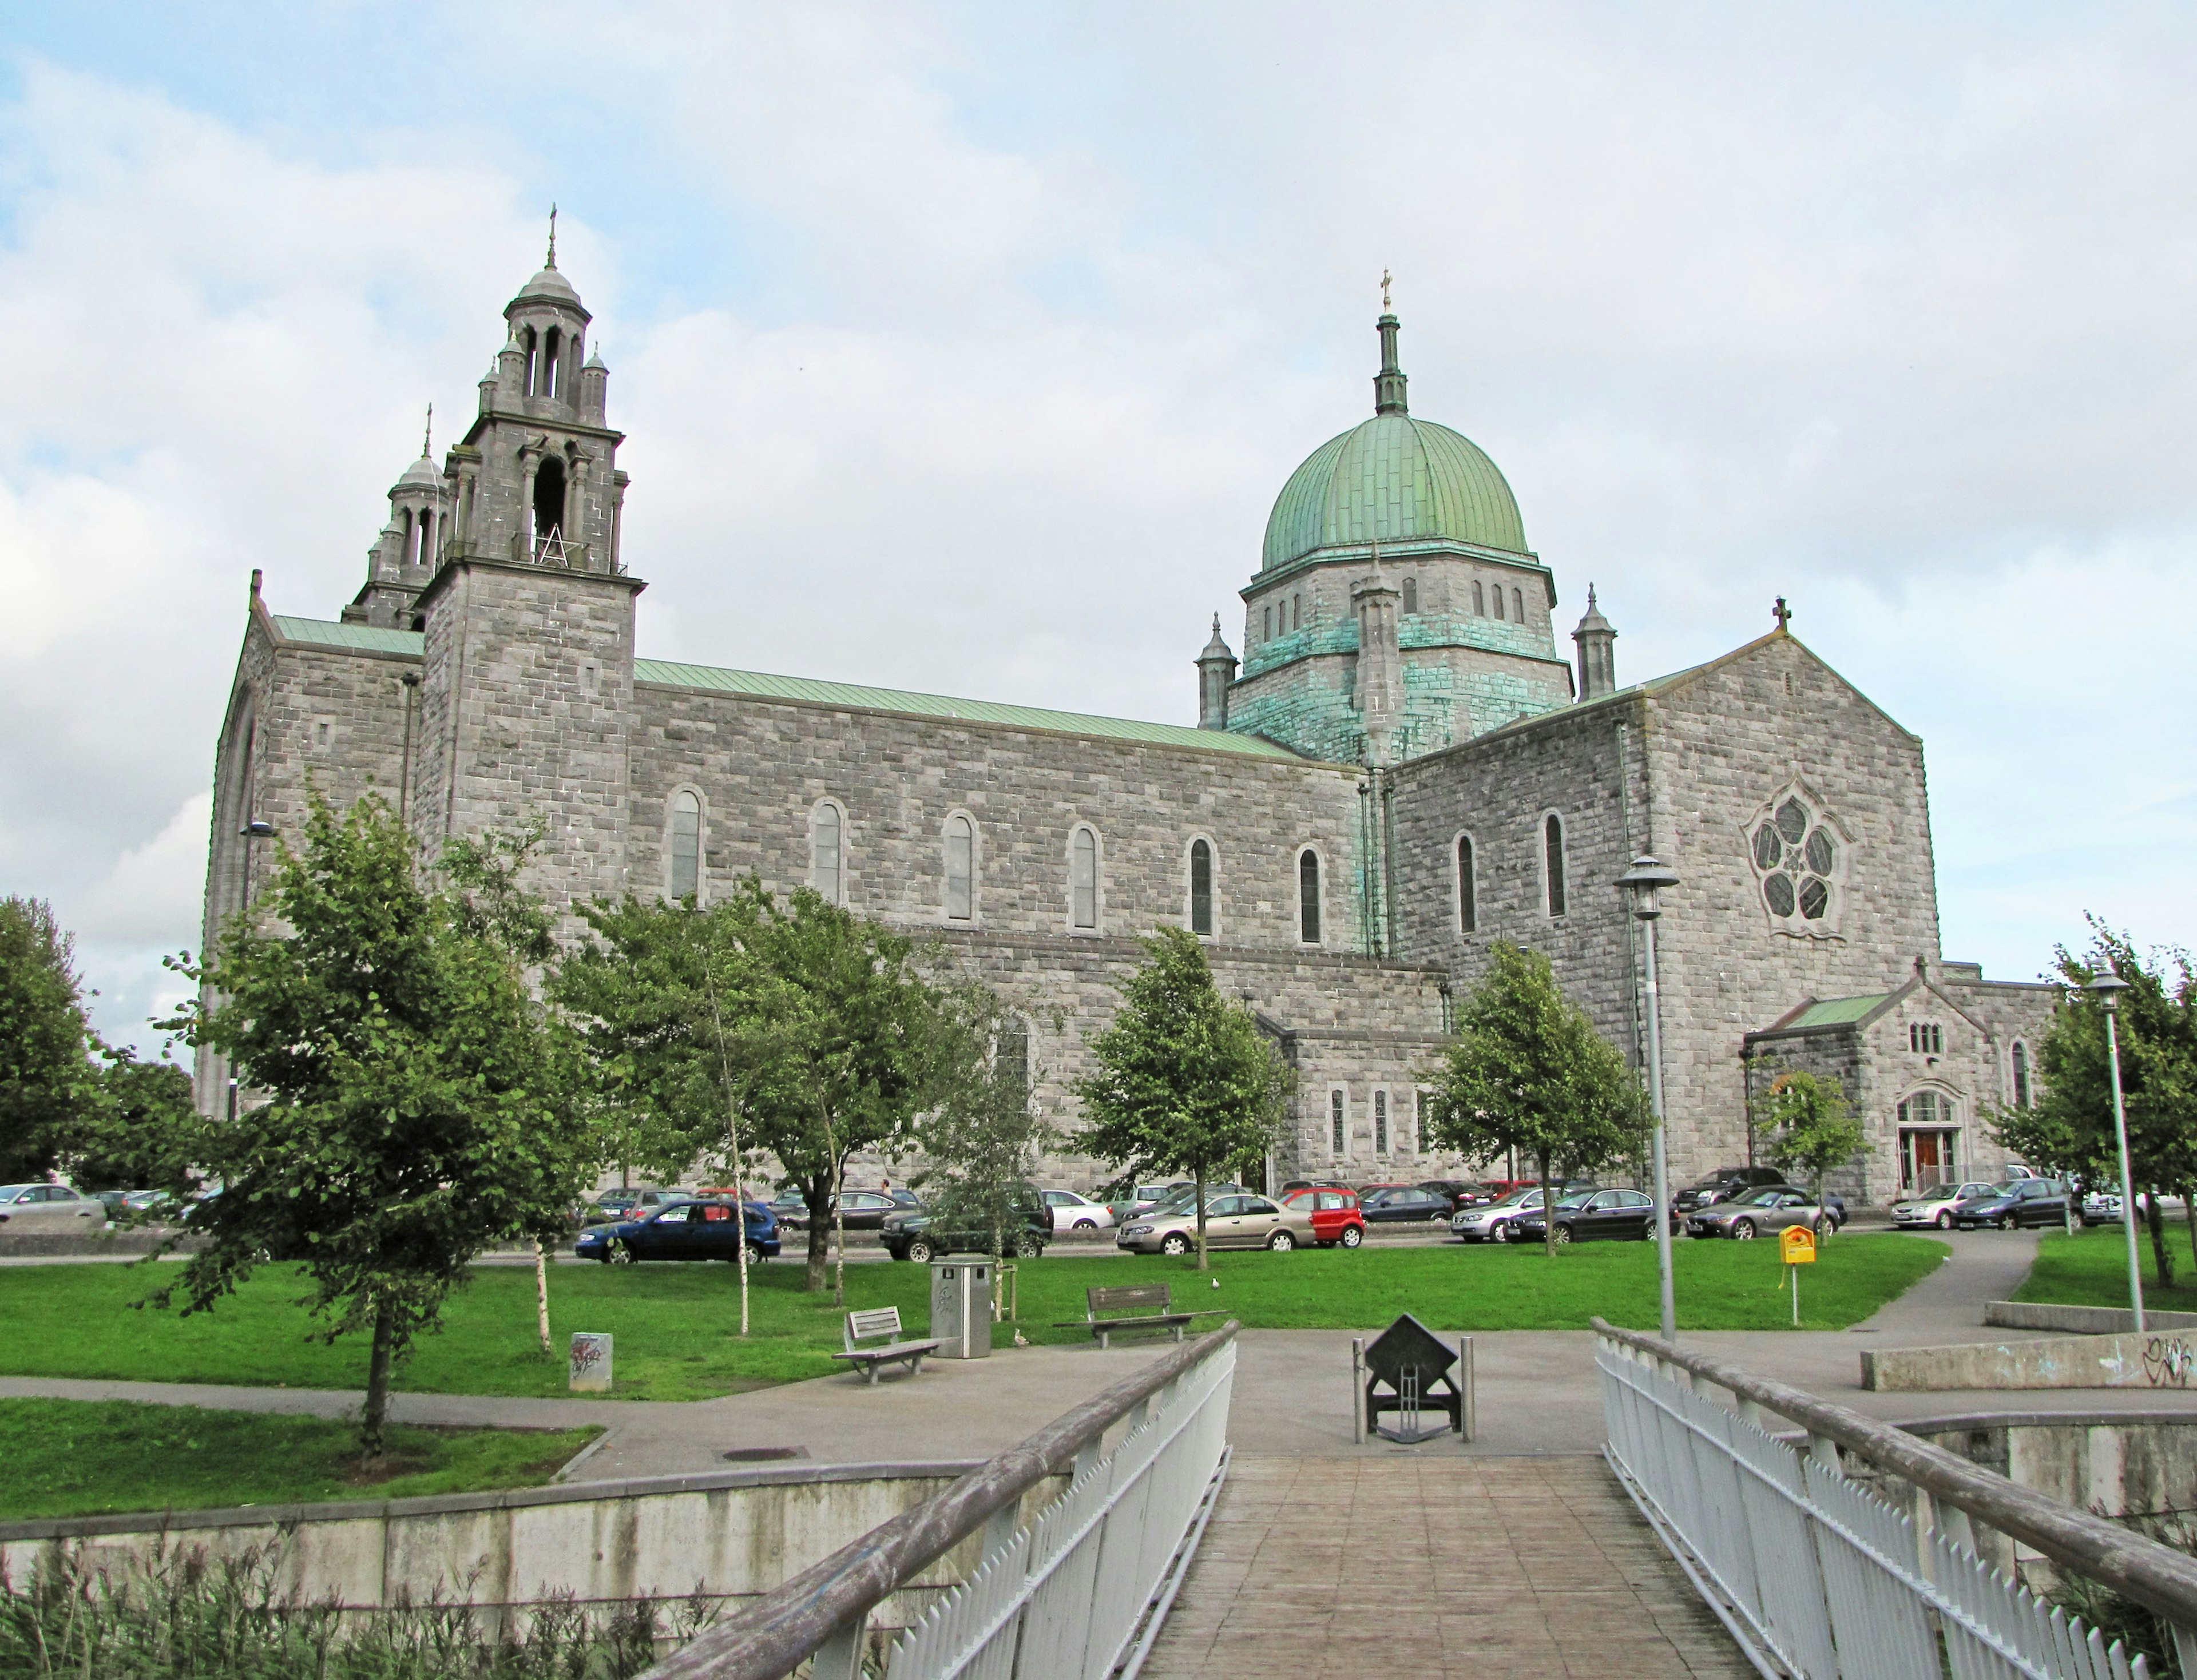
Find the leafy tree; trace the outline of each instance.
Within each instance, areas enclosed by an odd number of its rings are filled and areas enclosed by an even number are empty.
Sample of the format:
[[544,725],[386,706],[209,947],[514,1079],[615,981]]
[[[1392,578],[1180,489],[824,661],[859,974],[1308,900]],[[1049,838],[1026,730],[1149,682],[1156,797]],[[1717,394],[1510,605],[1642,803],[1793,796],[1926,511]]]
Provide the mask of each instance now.
[[[1498,939],[1491,948],[1491,968],[1459,1010],[1456,1040],[1431,1077],[1430,1128],[1444,1146],[1480,1161],[1514,1149],[1535,1162],[1545,1209],[1553,1208],[1555,1176],[1594,1169],[1638,1150],[1652,1123],[1646,1094],[1619,1051],[1599,1035],[1589,1017],[1562,994],[1546,957]],[[1544,1218],[1545,1250],[1554,1254],[1556,1220]]]
[[166,1057],[141,1061],[129,1046],[101,1046],[87,1097],[61,1138],[59,1160],[75,1183],[95,1188],[184,1190],[189,1181],[190,1154],[195,1142],[197,1125],[190,1075]]
[[83,988],[75,969],[72,941],[43,901],[12,896],[0,901],[0,1183],[40,1179],[54,1167],[61,1144],[92,1095],[94,1074],[88,1053],[91,1040],[84,1014]]
[[1768,1085],[1761,1104],[1771,1162],[1789,1175],[1806,1174],[1811,1185],[1815,1206],[1823,1207],[1823,1181],[1829,1173],[1850,1162],[1866,1143],[1864,1125],[1853,1114],[1840,1080],[1821,1079],[1805,1070],[1786,1070],[1777,1075]]
[[418,878],[411,839],[384,801],[370,794],[340,815],[315,795],[300,854],[282,848],[264,907],[266,932],[238,918],[203,965],[175,963],[201,989],[171,1028],[229,1057],[242,1083],[265,1103],[199,1129],[199,1162],[222,1187],[194,1205],[188,1224],[208,1242],[151,1301],[210,1310],[270,1257],[299,1260],[327,1338],[363,1330],[372,1336],[362,1443],[369,1459],[381,1454],[392,1366],[419,1335],[436,1329],[443,1301],[484,1247],[539,1225],[545,1204],[566,1205],[588,1154],[585,1112],[576,1098],[570,1051],[529,990],[519,948],[490,930],[489,886],[432,892]]
[[1092,1069],[1074,1084],[1087,1120],[1078,1145],[1131,1178],[1157,1173],[1186,1173],[1195,1182],[1198,1270],[1207,1269],[1206,1185],[1219,1169],[1246,1170],[1271,1150],[1281,1132],[1292,1075],[1247,1008],[1220,997],[1200,941],[1182,929],[1164,929],[1143,941],[1149,957],[1121,988],[1123,1002],[1113,1022],[1090,1045]]
[[968,984],[947,996],[936,1063],[935,1106],[921,1124],[921,1139],[933,1163],[925,1196],[953,1229],[991,1232],[993,1254],[1003,1256],[1009,1251],[1008,1231],[1021,1228],[1021,1189],[1037,1172],[1042,1153],[1058,1134],[1032,1098],[1034,1082],[1028,1023],[1001,1006],[988,988]]
[[[2197,1186],[2197,979],[2187,953],[2171,950],[2146,961],[2127,937],[2093,918],[2091,947],[2079,957],[2061,947],[2055,965],[2069,988],[2038,1051],[2043,1088],[2031,1111],[1999,1109],[1994,1117],[2001,1136],[2035,1165],[2087,1169],[2091,1179],[2119,1185],[2105,1015],[2095,994],[2082,988],[2110,966],[2129,986],[2119,996],[2117,1023],[2132,1187],[2146,1203],[2143,1213],[2161,1283],[2171,1286],[2175,1272],[2159,1199]],[[2197,1222],[2189,1237],[2197,1256]]]

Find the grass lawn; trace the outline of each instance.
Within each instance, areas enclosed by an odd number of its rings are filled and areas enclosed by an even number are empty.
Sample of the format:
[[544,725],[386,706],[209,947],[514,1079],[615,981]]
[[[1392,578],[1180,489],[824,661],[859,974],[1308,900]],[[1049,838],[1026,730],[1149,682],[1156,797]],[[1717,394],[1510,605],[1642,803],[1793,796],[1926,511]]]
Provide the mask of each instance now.
[[526,1486],[544,1483],[599,1431],[590,1428],[557,1432],[390,1428],[387,1456],[372,1474],[361,1473],[357,1424],[315,1417],[265,1415],[154,1404],[0,1399],[0,1459],[15,1471],[0,1482],[0,1520],[72,1516],[104,1513],[403,1498]]
[[[1181,1306],[1225,1308],[1249,1328],[1378,1328],[1408,1310],[1438,1330],[1585,1329],[1596,1313],[1619,1325],[1652,1329],[1657,1319],[1655,1248],[1647,1243],[1578,1244],[1549,1260],[1538,1248],[1480,1245],[1216,1254],[1209,1277],[1162,1257],[1055,1258],[1025,1264],[1020,1277],[1020,1328],[1035,1342],[1084,1342],[1088,1333],[1051,1325],[1082,1317],[1087,1286],[1167,1280]],[[188,1316],[130,1306],[154,1282],[146,1269],[112,1265],[0,1267],[0,1374],[316,1387],[362,1388],[368,1347],[357,1338],[332,1346],[312,1341],[290,1268],[272,1266],[211,1312]],[[753,1335],[739,1341],[734,1271],[722,1265],[559,1267],[551,1273],[552,1327],[560,1349],[571,1331],[612,1332],[619,1397],[681,1401],[830,1373],[842,1323],[828,1294],[804,1294],[800,1264],[786,1260],[752,1272]],[[452,1299],[442,1334],[426,1338],[397,1374],[397,1387],[416,1392],[550,1396],[565,1393],[563,1358],[543,1357],[535,1339],[534,1278],[527,1268],[487,1267]],[[1786,1328],[1790,1311],[1775,1243],[1680,1241],[1675,1249],[1680,1326],[1693,1330]],[[1888,1233],[1835,1237],[1802,1281],[1803,1328],[1838,1330],[1867,1317],[1939,1265],[1948,1250],[1927,1237]],[[928,1270],[907,1264],[863,1263],[846,1267],[849,1306],[897,1306],[914,1335],[928,1323]]]
[[[2029,1277],[2013,1296],[2018,1301],[2129,1307],[2125,1236],[2118,1225],[2045,1235]],[[2197,1312],[2197,1288],[2189,1287],[2193,1273],[2188,1231],[2170,1211],[2165,1232],[2176,1264],[2177,1287],[2166,1288],[2159,1285],[2148,1233],[2140,1227],[2137,1233],[2139,1260],[2146,1306],[2163,1310]]]

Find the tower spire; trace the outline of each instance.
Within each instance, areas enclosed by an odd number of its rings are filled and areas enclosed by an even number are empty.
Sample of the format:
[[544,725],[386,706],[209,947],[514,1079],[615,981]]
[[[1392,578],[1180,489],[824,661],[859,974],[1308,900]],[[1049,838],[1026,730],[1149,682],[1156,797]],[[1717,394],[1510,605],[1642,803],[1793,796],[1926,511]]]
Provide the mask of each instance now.
[[1376,379],[1376,414],[1407,414],[1406,379],[1399,363],[1398,340],[1400,323],[1390,304],[1391,275],[1384,269],[1383,279],[1383,312],[1377,324],[1382,350],[1382,366]]
[[558,211],[554,200],[549,216],[549,231],[545,267],[553,269],[556,269],[556,223]]
[[423,435],[422,459],[432,460],[432,404],[431,401],[426,406],[425,430]]

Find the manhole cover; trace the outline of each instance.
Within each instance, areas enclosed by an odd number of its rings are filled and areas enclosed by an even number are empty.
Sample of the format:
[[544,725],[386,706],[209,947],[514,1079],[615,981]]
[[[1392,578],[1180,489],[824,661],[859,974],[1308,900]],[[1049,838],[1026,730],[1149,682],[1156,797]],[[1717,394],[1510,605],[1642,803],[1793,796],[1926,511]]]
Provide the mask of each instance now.
[[806,1459],[809,1456],[805,1446],[753,1447],[731,1450],[724,1452],[722,1457],[728,1462],[741,1463]]

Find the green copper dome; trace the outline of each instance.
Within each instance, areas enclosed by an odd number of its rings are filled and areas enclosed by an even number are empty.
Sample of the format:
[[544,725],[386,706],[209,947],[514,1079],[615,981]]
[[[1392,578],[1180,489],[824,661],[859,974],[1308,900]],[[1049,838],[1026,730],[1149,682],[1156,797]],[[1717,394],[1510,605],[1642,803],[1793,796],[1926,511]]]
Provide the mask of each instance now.
[[1493,461],[1471,441],[1445,426],[1409,416],[1397,350],[1398,322],[1385,312],[1378,323],[1383,365],[1376,380],[1377,412],[1374,417],[1321,446],[1291,476],[1274,505],[1266,532],[1262,569],[1276,570],[1322,547],[1445,539],[1519,553],[1527,550],[1515,495]]

